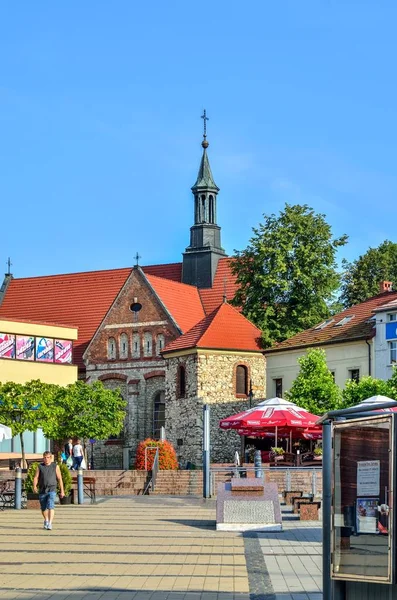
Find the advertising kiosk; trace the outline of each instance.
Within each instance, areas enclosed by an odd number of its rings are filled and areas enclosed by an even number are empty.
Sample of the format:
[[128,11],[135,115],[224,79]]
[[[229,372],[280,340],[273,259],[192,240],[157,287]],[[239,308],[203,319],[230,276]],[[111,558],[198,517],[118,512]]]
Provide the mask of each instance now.
[[330,413],[323,418],[323,501],[324,512],[323,561],[323,600],[397,600],[396,543],[396,522],[393,490],[396,484],[397,414],[397,402],[392,401],[382,404],[356,407]]

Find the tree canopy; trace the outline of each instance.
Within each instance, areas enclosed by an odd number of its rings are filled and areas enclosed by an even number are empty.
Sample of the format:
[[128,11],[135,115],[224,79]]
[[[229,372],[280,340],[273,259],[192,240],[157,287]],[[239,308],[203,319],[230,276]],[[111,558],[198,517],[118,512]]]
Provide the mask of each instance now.
[[238,289],[232,303],[241,306],[243,313],[263,331],[263,346],[268,347],[318,323],[330,315],[330,306],[340,285],[340,277],[337,270],[336,257],[337,249],[346,243],[348,237],[333,238],[330,225],[326,221],[324,215],[315,213],[313,209],[306,205],[287,205],[279,215],[264,215],[264,222],[257,228],[253,228],[254,234],[245,250],[236,252],[232,266],[238,285]]
[[373,396],[382,395],[397,400],[397,369],[394,369],[392,376],[389,380],[386,381],[368,376],[362,378],[358,381],[352,380],[347,381],[343,393],[343,408],[347,408],[355,405]]
[[335,410],[341,407],[341,390],[335,383],[332,374],[328,368],[326,361],[326,354],[323,349],[308,349],[306,354],[298,359],[300,370],[289,391],[285,393],[285,398],[306,409],[310,412],[319,416],[331,410]]
[[397,283],[397,243],[386,240],[376,248],[371,248],[357,259],[352,262],[343,261],[343,265],[344,273],[342,277],[341,296],[341,300],[344,306],[347,307],[360,303],[373,296],[379,293],[379,283],[384,280],[388,280]]

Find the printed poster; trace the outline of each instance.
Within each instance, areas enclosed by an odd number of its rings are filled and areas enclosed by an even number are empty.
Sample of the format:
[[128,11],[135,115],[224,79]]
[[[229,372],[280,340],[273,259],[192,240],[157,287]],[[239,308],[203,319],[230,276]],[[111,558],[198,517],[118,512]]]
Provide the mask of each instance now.
[[15,358],[15,336],[7,333],[0,333],[0,358],[11,358],[9,359]]
[[43,338],[36,337],[36,360],[42,362],[53,362],[54,358],[54,340],[50,338],[41,337]]
[[60,340],[56,339],[55,342],[55,363],[70,364],[72,363],[72,342],[67,340]]
[[357,461],[357,496],[379,496],[380,492],[380,460],[371,460],[367,461]]
[[32,361],[34,360],[35,338],[32,336],[28,336],[16,335],[16,358],[22,360],[27,360]]
[[357,533],[367,533],[378,534],[378,529],[377,523],[378,519],[378,508],[379,498],[357,498],[356,503],[357,527]]

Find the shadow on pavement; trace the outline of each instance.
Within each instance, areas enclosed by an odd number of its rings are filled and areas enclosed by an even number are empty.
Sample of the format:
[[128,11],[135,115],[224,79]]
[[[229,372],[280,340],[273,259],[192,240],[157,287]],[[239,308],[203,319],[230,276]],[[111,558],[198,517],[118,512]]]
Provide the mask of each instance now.
[[198,520],[190,519],[161,519],[162,522],[166,522],[173,523],[206,530],[211,530],[216,531],[216,520],[210,520],[196,519]]

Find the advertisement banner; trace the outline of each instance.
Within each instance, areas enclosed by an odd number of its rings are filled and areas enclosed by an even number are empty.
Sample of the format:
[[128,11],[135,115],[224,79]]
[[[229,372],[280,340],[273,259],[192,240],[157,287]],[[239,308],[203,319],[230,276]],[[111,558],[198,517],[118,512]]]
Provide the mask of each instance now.
[[67,340],[60,340],[56,339],[55,342],[55,362],[61,364],[72,364],[72,342]]
[[50,338],[46,338],[42,337],[42,338],[36,337],[36,360],[42,362],[53,362],[54,358],[54,340]]
[[378,519],[378,510],[379,498],[357,498],[356,504],[357,526],[357,533],[368,533],[375,534],[379,533],[377,525]]
[[27,360],[34,361],[34,356],[35,340],[33,336],[29,336],[17,335],[16,338],[16,358],[20,360]]
[[0,333],[0,358],[15,358],[15,336],[7,333]]

